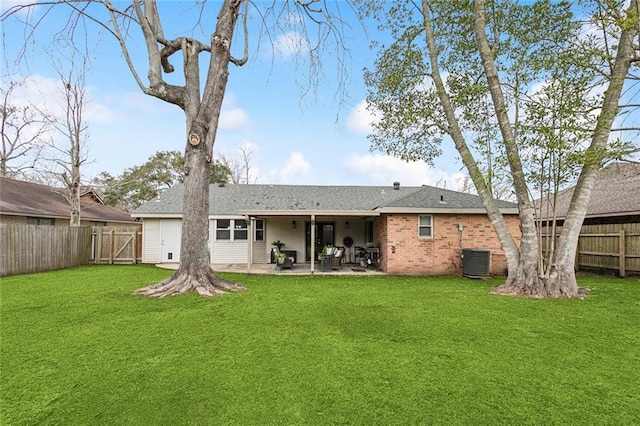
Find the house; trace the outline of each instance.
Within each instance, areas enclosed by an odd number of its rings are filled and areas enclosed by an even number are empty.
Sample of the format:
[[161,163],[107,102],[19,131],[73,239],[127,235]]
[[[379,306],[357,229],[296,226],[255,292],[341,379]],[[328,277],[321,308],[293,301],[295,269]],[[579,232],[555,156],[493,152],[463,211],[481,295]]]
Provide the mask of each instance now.
[[[64,195],[64,189],[39,184],[0,177],[0,224],[68,225],[70,220],[70,206]],[[104,205],[102,199],[95,191],[86,189],[82,191],[80,204],[81,220],[81,225],[116,226],[128,226],[137,224],[128,212],[110,206]]]
[[[296,263],[307,263],[312,273],[320,251],[326,246],[345,246],[344,262],[357,262],[364,252],[386,274],[460,274],[462,249],[484,249],[490,252],[490,273],[503,275],[507,268],[500,244],[478,196],[428,186],[402,187],[397,182],[392,186],[330,186],[213,184],[210,188],[209,229],[209,248],[212,264],[234,264],[257,265],[271,262],[271,241],[280,240],[286,243],[283,251],[294,257]],[[183,185],[177,185],[139,207],[131,214],[143,220],[143,263],[180,262],[180,249]],[[519,221],[515,203],[499,202],[500,207],[514,235],[519,235]]]
[[[632,163],[612,163],[599,172],[593,188],[583,225],[640,223],[640,164]],[[557,193],[556,223],[561,227],[568,211],[575,187],[571,187]],[[543,221],[547,216],[547,211],[544,205],[541,214]],[[552,214],[550,209],[548,214],[550,218]]]

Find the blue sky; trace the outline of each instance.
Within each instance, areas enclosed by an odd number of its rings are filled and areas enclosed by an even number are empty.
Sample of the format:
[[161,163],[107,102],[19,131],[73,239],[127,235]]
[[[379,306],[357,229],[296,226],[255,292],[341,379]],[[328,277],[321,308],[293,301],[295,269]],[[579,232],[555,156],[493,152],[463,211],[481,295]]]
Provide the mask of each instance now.
[[[271,31],[271,41],[263,35],[260,39],[254,22],[250,29],[250,60],[244,67],[232,66],[214,153],[240,158],[239,146],[253,146],[252,172],[257,182],[275,184],[386,185],[398,180],[403,185],[437,184],[455,190],[462,175],[451,146],[433,168],[424,163],[406,163],[378,152],[370,152],[367,137],[371,118],[363,107],[366,91],[362,76],[363,68],[372,64],[375,57],[363,30],[350,9],[337,2],[341,12],[351,27],[344,34],[349,50],[347,86],[343,96],[337,94],[337,68],[331,50],[323,58],[322,74],[314,93],[307,93],[310,70],[303,50],[286,41],[296,39],[290,28]],[[159,150],[184,150],[185,116],[179,108],[142,94],[125,64],[117,44],[105,33],[92,25],[88,26],[93,62],[87,76],[87,87],[90,93],[86,116],[90,134],[89,155],[92,162],[83,166],[83,175],[89,179],[104,170],[116,176],[128,167],[140,164]],[[67,13],[63,7],[58,13],[46,16],[27,50],[28,66],[14,67],[10,61],[24,44],[24,26],[8,21],[4,23],[5,58],[3,64],[7,72],[31,75],[32,87],[23,97],[38,103],[49,98],[49,109],[58,86],[57,74],[43,50]],[[165,37],[181,36],[193,26],[191,2],[161,1],[158,8],[162,17],[171,17],[171,25],[165,23]],[[375,26],[367,28],[369,34],[376,35]],[[208,55],[201,55],[201,62],[208,63]],[[215,23],[216,10],[208,20]],[[236,46],[237,56],[241,56],[241,46]],[[142,78],[146,76],[146,69],[141,69]],[[5,7],[12,3],[2,0]]]
[[[391,185],[395,180],[404,185],[434,185],[458,190],[464,175],[457,153],[448,139],[442,144],[443,152],[432,167],[423,162],[407,163],[379,152],[371,152],[367,136],[371,119],[364,106],[366,88],[363,81],[363,68],[372,66],[376,53],[370,47],[370,38],[385,40],[372,23],[364,29],[345,2],[328,0],[329,7],[338,8],[348,26],[344,28],[344,39],[349,52],[345,65],[347,72],[345,91],[339,95],[335,45],[329,47],[322,57],[322,67],[317,86],[309,85],[310,70],[305,49],[300,49],[300,35],[285,22],[297,22],[289,15],[283,15],[279,26],[266,35],[257,28],[261,17],[250,7],[250,61],[242,67],[230,66],[230,75],[213,156],[240,157],[239,146],[251,147],[254,153],[251,164],[253,182],[276,184],[353,185]],[[135,83],[113,38],[95,24],[87,27],[92,64],[87,76],[89,99],[86,116],[90,137],[88,147],[90,162],[81,169],[86,182],[104,170],[116,176],[129,167],[142,164],[157,151],[176,150],[183,151],[185,140],[185,117],[179,108],[143,94]],[[30,102],[56,110],[55,99],[60,83],[46,49],[51,47],[51,39],[66,21],[69,12],[65,6],[45,16],[40,7],[32,17],[43,20],[26,45],[26,59],[17,68],[12,62],[25,44],[25,26],[12,18],[3,23],[3,75],[30,75],[28,89],[19,94],[21,102]],[[201,28],[194,26],[195,1],[158,1],[159,12],[165,23],[165,38],[188,35],[207,41],[218,13],[219,0],[211,0]],[[144,65],[145,50],[139,41],[137,48],[132,50],[135,63]],[[236,36],[233,53],[242,56],[241,36]],[[639,121],[634,113],[621,123],[629,127]],[[1,10],[21,0],[0,0]],[[206,66],[209,55],[201,54],[201,63]],[[146,67],[138,70],[145,83]],[[261,11],[268,2],[256,1]],[[172,82],[178,81],[179,75],[170,76]],[[174,63],[181,60],[179,53],[173,59]],[[313,38],[314,26],[308,26]],[[123,6],[130,2],[114,2]],[[17,18],[26,19],[21,13]]]

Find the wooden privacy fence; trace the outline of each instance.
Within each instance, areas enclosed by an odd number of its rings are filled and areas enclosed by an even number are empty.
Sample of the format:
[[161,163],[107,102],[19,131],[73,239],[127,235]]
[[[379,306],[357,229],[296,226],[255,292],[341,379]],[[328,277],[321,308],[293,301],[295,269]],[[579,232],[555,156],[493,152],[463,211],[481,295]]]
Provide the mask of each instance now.
[[38,272],[66,268],[89,263],[91,254],[90,245],[92,232],[90,227],[46,226],[5,224],[0,224],[0,276]]
[[14,224],[0,224],[0,276],[4,276],[54,270],[92,263],[120,264],[141,262],[142,246],[142,233],[140,227],[89,227],[45,226]]
[[620,277],[624,277],[630,274],[640,274],[640,223],[630,223],[626,224],[615,224],[587,225],[583,226],[580,234],[576,256],[576,269],[585,271],[617,273]]
[[142,252],[142,233],[140,227],[93,227],[91,247],[92,247],[91,258],[94,263],[101,264],[133,264],[141,262]]

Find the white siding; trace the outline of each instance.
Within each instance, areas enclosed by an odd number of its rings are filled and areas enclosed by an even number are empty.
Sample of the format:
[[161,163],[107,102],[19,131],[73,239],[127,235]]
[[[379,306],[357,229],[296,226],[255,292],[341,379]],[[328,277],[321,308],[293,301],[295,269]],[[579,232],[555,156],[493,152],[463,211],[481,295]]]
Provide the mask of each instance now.
[[226,264],[247,263],[247,240],[242,240],[240,241],[214,241],[212,245],[211,257],[214,264]]
[[[305,222],[309,221],[302,218],[296,218],[296,229],[292,228],[292,219],[279,219],[268,219],[266,226],[266,243],[264,251],[267,261],[270,261],[270,252],[272,248],[271,242],[278,240],[285,242],[284,250],[296,250],[297,263],[303,263],[305,258]],[[258,254],[254,255],[258,260]]]
[[160,263],[160,220],[156,219],[143,219],[143,238],[142,263]]
[[253,243],[253,263],[260,264],[269,263],[270,259],[270,247],[272,246],[265,241],[257,241]]
[[[216,264],[230,264],[247,263],[248,259],[247,250],[247,240],[240,240],[236,241],[226,240],[215,241],[215,222],[213,218],[209,222],[209,242],[211,263]],[[241,219],[235,218],[237,220]]]

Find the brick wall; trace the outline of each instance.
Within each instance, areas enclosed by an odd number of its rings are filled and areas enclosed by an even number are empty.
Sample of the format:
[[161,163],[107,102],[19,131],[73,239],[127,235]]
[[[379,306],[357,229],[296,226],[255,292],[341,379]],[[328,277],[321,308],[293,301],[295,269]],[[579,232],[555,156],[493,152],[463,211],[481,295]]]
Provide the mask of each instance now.
[[[433,238],[418,238],[418,215],[404,214],[390,214],[376,218],[374,225],[374,241],[380,244],[380,268],[390,274],[415,275],[458,275],[462,273],[461,253],[462,249],[471,248],[486,249],[491,252],[490,271],[491,275],[506,275],[506,262],[497,236],[487,216],[483,214],[466,215],[444,214],[433,214]],[[520,236],[519,221],[517,215],[504,216],[513,235]],[[460,223],[465,228],[460,232],[458,227]]]

